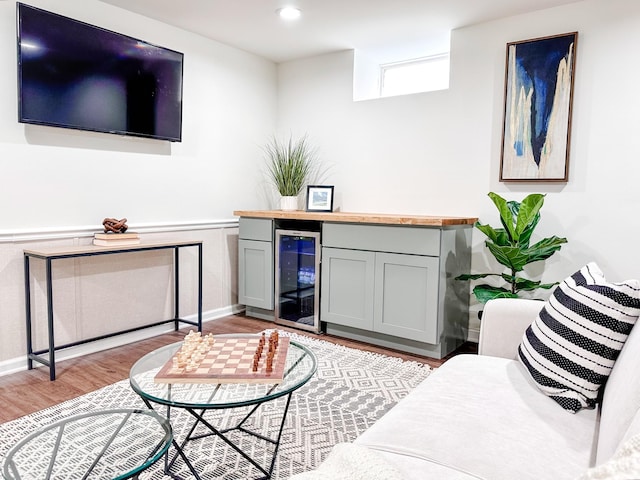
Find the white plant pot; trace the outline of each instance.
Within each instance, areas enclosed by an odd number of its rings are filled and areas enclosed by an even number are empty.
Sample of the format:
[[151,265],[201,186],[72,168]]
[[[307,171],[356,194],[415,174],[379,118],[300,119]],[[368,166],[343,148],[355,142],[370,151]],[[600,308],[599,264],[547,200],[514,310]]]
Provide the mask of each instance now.
[[282,196],[280,199],[280,204],[281,210],[286,211],[294,211],[298,209],[298,197],[296,196]]

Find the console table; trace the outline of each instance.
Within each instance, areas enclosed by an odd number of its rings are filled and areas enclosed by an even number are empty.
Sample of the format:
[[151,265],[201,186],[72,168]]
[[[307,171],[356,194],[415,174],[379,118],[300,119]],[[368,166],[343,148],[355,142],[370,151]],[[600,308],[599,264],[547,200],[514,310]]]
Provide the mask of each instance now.
[[[24,250],[25,301],[26,317],[27,356],[29,370],[33,368],[33,360],[49,367],[50,377],[52,381],[56,379],[55,364],[55,351],[66,348],[106,338],[172,322],[175,322],[175,330],[178,330],[179,322],[197,326],[198,331],[202,331],[202,278],[203,274],[202,259],[202,241],[187,241],[183,242],[170,242],[144,243],[136,245],[107,247],[90,245],[84,246],[50,248]],[[150,324],[61,345],[55,344],[52,274],[52,264],[54,260],[103,255],[133,253],[153,250],[173,250],[174,266],[174,318]],[[45,281],[47,305],[48,335],[48,349],[34,351],[32,337],[31,287],[30,258],[45,260]],[[198,248],[198,283],[197,304],[198,316],[197,321],[188,320],[179,317],[179,249],[189,247]],[[48,353],[48,359],[41,355]]]

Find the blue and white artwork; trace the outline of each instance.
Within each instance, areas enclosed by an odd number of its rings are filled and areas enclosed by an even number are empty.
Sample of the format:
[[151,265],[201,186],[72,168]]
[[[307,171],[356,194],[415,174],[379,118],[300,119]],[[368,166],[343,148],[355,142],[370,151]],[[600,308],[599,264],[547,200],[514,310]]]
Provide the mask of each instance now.
[[507,44],[507,69],[505,91],[505,108],[500,181],[568,181],[568,169],[571,108],[577,32],[567,34],[520,42],[515,42]]

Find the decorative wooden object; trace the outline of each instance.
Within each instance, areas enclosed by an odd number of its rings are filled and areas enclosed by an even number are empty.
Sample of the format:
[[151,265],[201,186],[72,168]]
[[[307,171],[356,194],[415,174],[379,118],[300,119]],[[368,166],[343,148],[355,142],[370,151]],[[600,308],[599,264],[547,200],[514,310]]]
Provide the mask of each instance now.
[[105,233],[124,233],[129,228],[126,224],[127,218],[120,219],[120,220],[113,218],[105,218],[102,223],[103,223]]

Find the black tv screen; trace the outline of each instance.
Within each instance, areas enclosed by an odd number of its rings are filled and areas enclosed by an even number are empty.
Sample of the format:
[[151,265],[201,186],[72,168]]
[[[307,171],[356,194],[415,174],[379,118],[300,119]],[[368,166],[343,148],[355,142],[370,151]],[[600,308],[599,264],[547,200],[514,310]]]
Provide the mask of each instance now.
[[181,141],[183,54],[63,16],[18,3],[17,10],[18,56],[18,108],[19,122],[176,141]]

